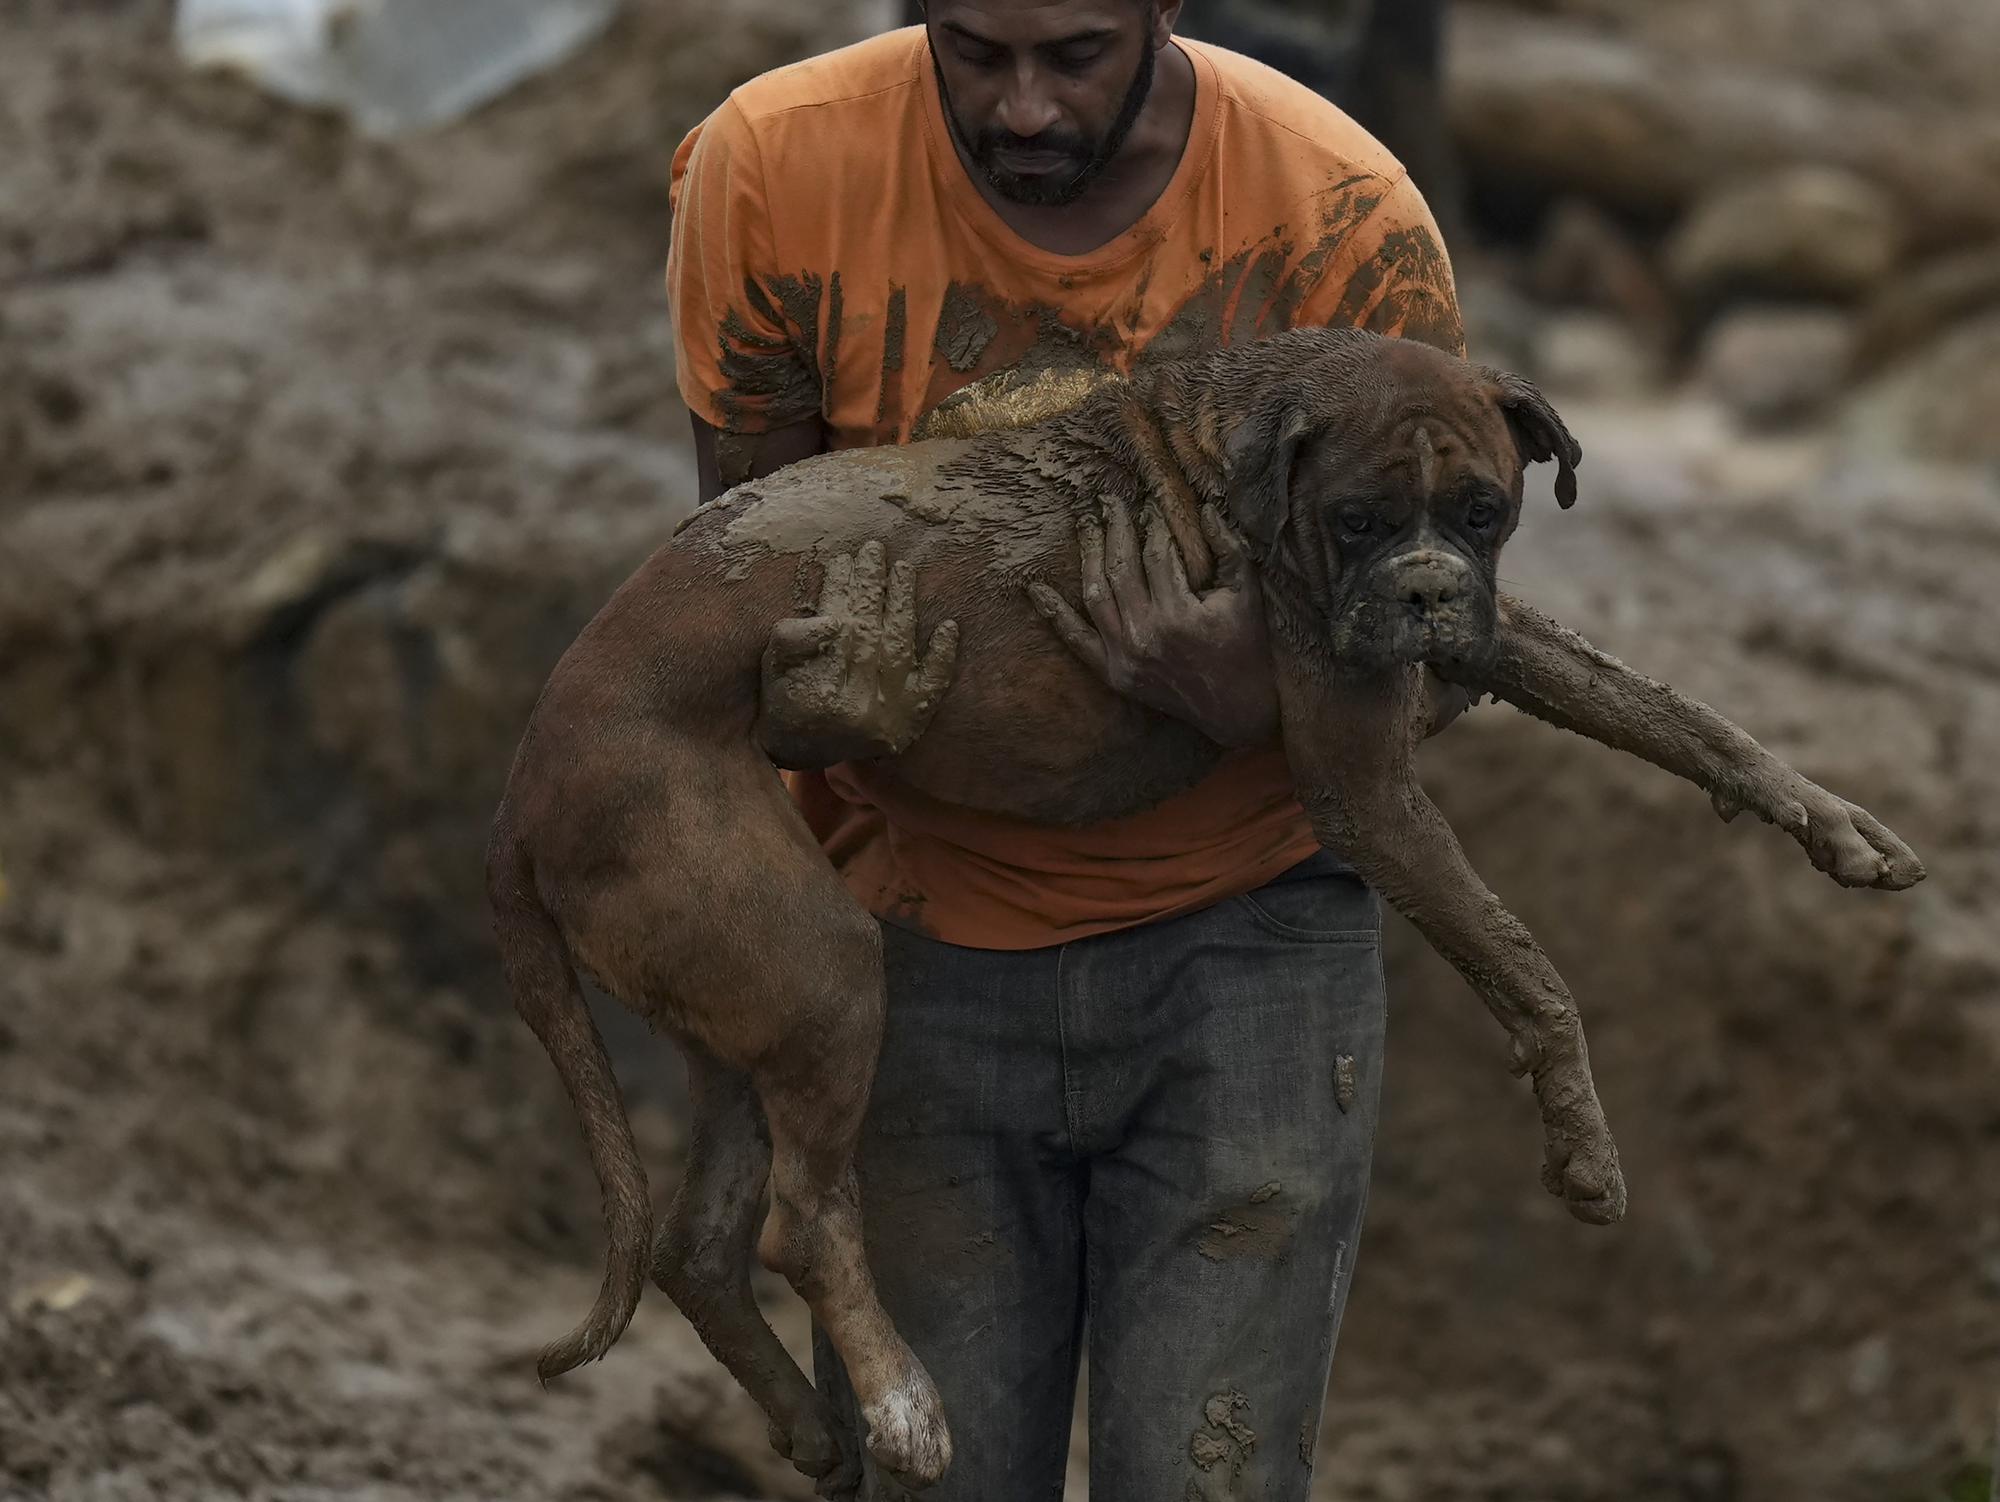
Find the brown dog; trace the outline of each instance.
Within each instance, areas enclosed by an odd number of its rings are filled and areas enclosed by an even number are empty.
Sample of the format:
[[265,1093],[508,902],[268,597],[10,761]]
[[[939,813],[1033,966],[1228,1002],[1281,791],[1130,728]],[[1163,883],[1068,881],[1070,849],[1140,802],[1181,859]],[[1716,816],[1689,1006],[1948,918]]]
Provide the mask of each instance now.
[[[910,785],[946,801],[1050,823],[1086,823],[1144,807],[1198,780],[1220,753],[1197,732],[1112,693],[1046,628],[1023,586],[1078,598],[1077,529],[1116,508],[1170,533],[1198,589],[1238,530],[1262,575],[1291,769],[1315,829],[1464,973],[1511,1035],[1513,1066],[1532,1078],[1545,1130],[1544,1182],[1585,1221],[1617,1220],[1626,1194],[1569,993],[1530,935],[1482,885],[1414,777],[1411,752],[1428,727],[1423,667],[1666,767],[1790,832],[1841,883],[1902,888],[1923,875],[1915,856],[1872,818],[1787,769],[1718,715],[1625,668],[1496,590],[1496,559],[1518,518],[1526,462],[1555,459],[1561,504],[1573,502],[1578,446],[1533,386],[1411,343],[1315,329],[1231,349],[1108,385],[1067,414],[1016,431],[823,456],[735,490],[703,509],[612,598],[554,670],[521,744],[490,847],[489,878],[500,952],[518,1008],[548,1048],[577,1109],[603,1191],[611,1244],[605,1283],[587,1323],[543,1354],[544,1378],[604,1354],[631,1318],[647,1268],[772,1419],[774,1442],[810,1475],[844,1466],[812,1388],[760,1318],[748,1278],[751,1247],[802,1294],[847,1366],[878,1463],[918,1486],[943,1474],[950,1446],[935,1389],[878,1304],[865,1262],[851,1155],[870,1087],[885,1008],[878,932],[809,837],[771,766],[826,764],[848,751],[797,734],[801,705],[760,701],[763,657],[827,627],[798,616],[814,599],[842,596],[932,642],[927,667],[902,688],[937,707],[922,735],[886,765]],[[573,973],[581,969],[682,1046],[695,1115],[685,1177],[654,1245],[647,1188],[607,1060]],[[947,690],[951,615],[965,648]]]

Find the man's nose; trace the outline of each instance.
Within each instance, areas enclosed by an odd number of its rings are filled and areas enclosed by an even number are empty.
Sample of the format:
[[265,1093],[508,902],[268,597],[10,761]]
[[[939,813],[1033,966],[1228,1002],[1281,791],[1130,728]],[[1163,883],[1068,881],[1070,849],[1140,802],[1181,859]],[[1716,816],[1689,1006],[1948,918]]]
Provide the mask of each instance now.
[[1032,138],[1056,125],[1061,116],[1039,70],[1031,63],[1024,63],[1015,72],[1000,101],[997,120],[1003,129],[1019,138]]
[[1389,571],[1387,591],[1394,600],[1421,612],[1429,612],[1451,604],[1465,592],[1470,582],[1469,571],[1462,562],[1441,551],[1426,549],[1410,553]]

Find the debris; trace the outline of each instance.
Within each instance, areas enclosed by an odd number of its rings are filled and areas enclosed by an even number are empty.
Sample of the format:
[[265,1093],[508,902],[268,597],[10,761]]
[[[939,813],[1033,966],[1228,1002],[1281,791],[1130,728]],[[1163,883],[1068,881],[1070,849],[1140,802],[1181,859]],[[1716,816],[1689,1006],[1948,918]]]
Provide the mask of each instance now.
[[49,1277],[20,1290],[10,1301],[10,1310],[17,1316],[40,1310],[57,1313],[67,1312],[90,1298],[96,1291],[95,1281],[83,1274],[72,1272]]
[[195,66],[233,68],[272,93],[299,104],[332,106],[349,115],[368,134],[386,136],[443,124],[563,59],[602,29],[616,11],[618,0],[181,0],[176,19],[176,40],[181,55]]

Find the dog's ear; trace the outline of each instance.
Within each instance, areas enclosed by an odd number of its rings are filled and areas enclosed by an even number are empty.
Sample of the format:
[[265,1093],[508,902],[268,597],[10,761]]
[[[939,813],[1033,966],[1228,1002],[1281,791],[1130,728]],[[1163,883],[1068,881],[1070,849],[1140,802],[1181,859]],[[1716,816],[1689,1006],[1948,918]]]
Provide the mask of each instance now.
[[1288,399],[1237,424],[1223,444],[1228,514],[1258,560],[1265,559],[1288,519],[1291,477],[1299,446],[1312,427],[1301,404]]
[[1577,495],[1575,469],[1583,455],[1580,447],[1550,403],[1533,383],[1518,375],[1486,369],[1493,399],[1504,415],[1525,463],[1554,460],[1559,467],[1554,489],[1559,506],[1566,509],[1574,505]]

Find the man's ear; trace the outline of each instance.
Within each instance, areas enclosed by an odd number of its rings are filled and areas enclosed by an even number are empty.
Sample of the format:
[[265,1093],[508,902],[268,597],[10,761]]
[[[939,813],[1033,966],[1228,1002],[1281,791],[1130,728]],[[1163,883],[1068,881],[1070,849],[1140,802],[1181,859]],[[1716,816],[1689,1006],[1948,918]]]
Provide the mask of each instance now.
[[1224,446],[1226,510],[1259,562],[1266,558],[1289,519],[1291,477],[1301,443],[1311,426],[1300,404],[1288,400],[1241,423],[1229,434]]
[[1582,457],[1581,448],[1548,400],[1533,383],[1520,376],[1490,369],[1482,370],[1489,382],[1489,394],[1505,417],[1525,464],[1553,460],[1559,465],[1554,491],[1559,505],[1565,509],[1574,505],[1577,495],[1575,469]]

